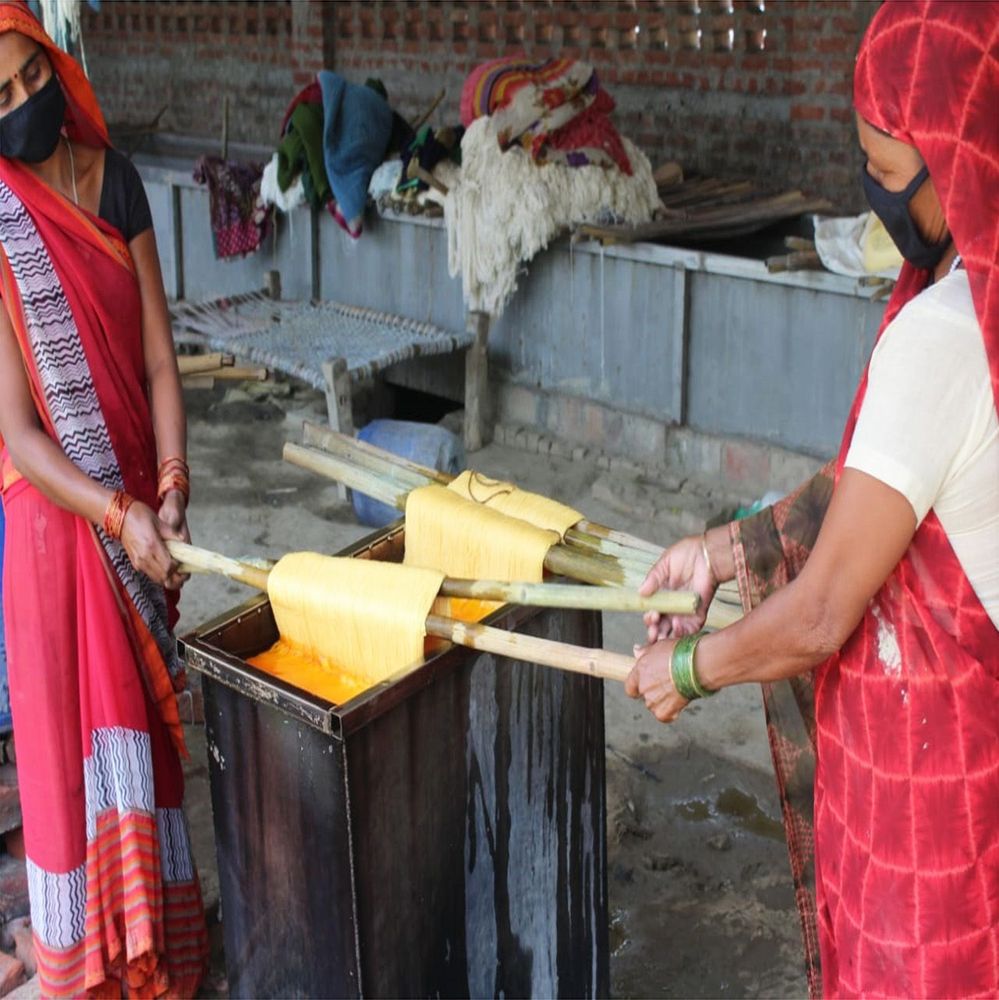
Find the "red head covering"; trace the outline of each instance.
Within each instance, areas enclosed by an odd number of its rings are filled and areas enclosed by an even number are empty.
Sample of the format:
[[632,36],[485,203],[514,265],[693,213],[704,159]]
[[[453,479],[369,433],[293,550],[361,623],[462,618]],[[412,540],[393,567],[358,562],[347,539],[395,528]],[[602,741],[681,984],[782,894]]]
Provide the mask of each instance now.
[[66,96],[67,104],[65,123],[71,138],[91,146],[110,145],[105,121],[90,83],[80,65],[69,55],[55,44],[23,0],[9,0],[0,4],[0,32],[15,31],[38,42],[45,50]]
[[[994,395],[999,409],[999,3],[994,0],[887,0],[875,16],[862,42],[855,71],[854,99],[857,112],[871,124],[917,149],[926,163],[941,201],[948,227],[969,275],[971,290],[990,365]],[[906,302],[925,287],[929,274],[906,263],[885,315],[886,325]]]

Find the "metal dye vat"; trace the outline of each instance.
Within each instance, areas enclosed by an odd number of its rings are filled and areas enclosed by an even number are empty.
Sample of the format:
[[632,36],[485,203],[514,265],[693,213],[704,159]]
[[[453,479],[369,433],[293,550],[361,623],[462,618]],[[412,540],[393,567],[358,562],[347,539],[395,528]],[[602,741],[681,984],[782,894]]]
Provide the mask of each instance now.
[[[180,640],[187,666],[202,673],[228,981],[232,997],[301,996],[606,996],[609,988],[603,697],[601,681],[444,644],[428,658],[339,707],[272,677],[245,662],[274,642],[278,636],[266,597],[256,598]],[[504,607],[488,620],[491,625],[579,645],[601,645],[599,614]],[[396,525],[341,553],[361,558],[401,560],[404,532]]]

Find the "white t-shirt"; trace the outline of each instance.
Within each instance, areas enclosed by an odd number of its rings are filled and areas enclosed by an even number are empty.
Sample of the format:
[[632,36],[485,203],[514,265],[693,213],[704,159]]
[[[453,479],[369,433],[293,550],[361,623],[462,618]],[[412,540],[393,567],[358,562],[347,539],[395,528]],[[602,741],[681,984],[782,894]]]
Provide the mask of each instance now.
[[940,280],[907,303],[885,331],[874,350],[870,366],[868,387],[845,464],[875,477],[906,496],[920,523],[931,508],[935,511],[965,573],[993,622],[999,627],[999,424],[982,335],[975,313],[966,271],[958,270]]

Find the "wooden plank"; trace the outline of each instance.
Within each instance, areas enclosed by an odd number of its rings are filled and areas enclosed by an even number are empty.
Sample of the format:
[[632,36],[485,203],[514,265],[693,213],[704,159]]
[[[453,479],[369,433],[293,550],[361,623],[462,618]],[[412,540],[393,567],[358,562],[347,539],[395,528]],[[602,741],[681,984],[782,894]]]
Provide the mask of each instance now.
[[[353,436],[354,432],[352,409],[352,395],[350,377],[346,360],[342,358],[335,358],[322,363],[321,367],[326,384],[326,394],[329,424],[332,429],[348,436]],[[342,501],[347,499],[347,487],[341,483],[338,486],[338,495]]]
[[466,351],[464,442],[466,453],[478,450],[488,441],[485,425],[488,418],[488,340],[490,317],[487,312],[471,311],[467,317],[467,329],[474,334],[474,341]]

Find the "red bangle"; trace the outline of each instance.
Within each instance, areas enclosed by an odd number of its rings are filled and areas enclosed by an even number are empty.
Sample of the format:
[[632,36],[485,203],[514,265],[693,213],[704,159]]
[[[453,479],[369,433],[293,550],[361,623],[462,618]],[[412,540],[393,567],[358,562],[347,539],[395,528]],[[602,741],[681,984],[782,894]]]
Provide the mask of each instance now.
[[120,539],[123,526],[128,511],[135,499],[123,490],[116,490],[106,508],[103,519],[103,528],[106,534],[113,539]]
[[162,502],[168,492],[175,490],[182,494],[186,505],[190,496],[190,489],[189,468],[185,460],[178,457],[168,457],[160,463],[158,471],[157,497],[159,502]]

